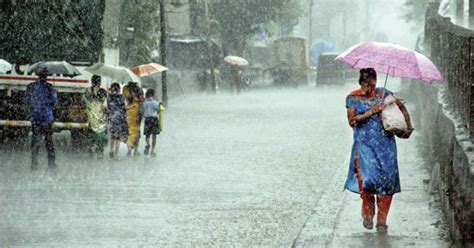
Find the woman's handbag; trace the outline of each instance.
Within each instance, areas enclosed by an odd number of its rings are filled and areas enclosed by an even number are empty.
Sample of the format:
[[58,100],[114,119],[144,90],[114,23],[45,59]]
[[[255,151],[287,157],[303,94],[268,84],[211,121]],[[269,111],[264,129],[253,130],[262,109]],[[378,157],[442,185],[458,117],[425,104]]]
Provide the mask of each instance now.
[[396,103],[396,98],[390,95],[385,98],[384,103],[385,107],[381,114],[383,124],[384,128],[387,132],[391,132],[395,134],[398,138],[406,138],[401,136],[408,130],[407,124],[403,114]]
[[163,129],[164,123],[164,114],[165,108],[164,106],[160,101],[159,106],[159,118],[158,118],[159,120],[158,125],[159,123],[159,127],[160,133]]

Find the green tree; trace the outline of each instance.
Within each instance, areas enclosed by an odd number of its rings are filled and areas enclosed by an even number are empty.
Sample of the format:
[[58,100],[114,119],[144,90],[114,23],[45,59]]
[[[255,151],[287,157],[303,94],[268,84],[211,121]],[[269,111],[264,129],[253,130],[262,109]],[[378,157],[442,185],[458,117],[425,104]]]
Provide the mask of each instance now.
[[220,36],[227,52],[238,54],[242,54],[249,41],[259,29],[258,25],[263,24],[273,24],[282,25],[291,30],[298,22],[298,20],[303,11],[299,0],[242,0],[238,1],[232,0],[216,0],[210,1],[210,16],[220,24],[221,35]]
[[120,59],[121,63],[127,66],[134,66],[152,61],[151,52],[158,49],[157,42],[159,39],[160,35],[159,1],[153,0],[135,0],[133,1],[123,1],[121,8],[121,19],[120,21],[122,29],[119,33],[119,37]]
[[424,23],[425,12],[427,7],[429,1],[431,0],[405,0],[405,2],[403,6],[403,12],[402,16],[405,21],[412,23],[414,28],[421,27],[423,27]]
[[97,61],[101,52],[103,32],[101,28],[101,23],[105,5],[105,0],[98,0],[88,1],[84,0],[76,1],[65,1],[53,0],[45,4],[27,1],[4,1],[0,6],[0,33],[0,57],[15,63],[30,63],[42,60],[91,61]]

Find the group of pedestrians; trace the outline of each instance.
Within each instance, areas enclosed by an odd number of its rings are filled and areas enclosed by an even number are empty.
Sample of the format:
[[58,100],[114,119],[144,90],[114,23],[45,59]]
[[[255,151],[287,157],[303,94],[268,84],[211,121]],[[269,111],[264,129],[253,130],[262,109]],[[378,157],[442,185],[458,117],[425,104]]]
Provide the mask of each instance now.
[[[135,82],[130,82],[123,88],[122,93],[120,84],[116,82],[111,84],[108,94],[101,86],[100,77],[95,75],[92,77],[92,86],[84,95],[84,99],[86,103],[88,116],[89,128],[90,152],[91,156],[97,154],[98,158],[103,158],[104,154],[104,148],[107,143],[107,131],[110,138],[110,146],[109,157],[118,161],[118,153],[121,142],[125,142],[128,149],[127,156],[136,156],[141,155],[138,150],[140,138],[140,128],[142,120],[144,119],[144,133],[147,143],[144,150],[145,155],[156,156],[155,150],[156,144],[156,137],[160,132],[159,119],[160,107],[160,103],[154,100],[155,93],[153,89],[148,89],[144,99],[142,88]],[[150,145],[150,138],[154,141]]]
[[[364,227],[371,230],[374,226],[374,218],[377,213],[376,226],[378,232],[387,232],[387,218],[394,194],[401,192],[398,167],[396,143],[393,133],[385,131],[380,114],[385,108],[384,101],[387,96],[394,95],[390,90],[376,87],[377,73],[373,68],[365,68],[360,70],[359,89],[350,92],[346,99],[347,116],[349,124],[353,129],[354,135],[354,142],[352,147],[349,171],[345,185],[345,189],[360,194],[362,201],[361,213]],[[101,78],[94,75],[91,80],[92,86],[84,93],[83,97],[87,107],[87,113],[89,128],[90,152],[103,158],[104,148],[107,143],[107,138],[110,137],[110,157],[117,161],[120,142],[126,142],[128,149],[127,155],[140,155],[138,148],[140,137],[140,125],[143,118],[147,143],[143,154],[155,156],[156,136],[160,133],[159,120],[160,104],[154,98],[154,89],[148,89],[144,99],[142,89],[135,83],[131,82],[121,90],[120,83],[113,83],[108,92],[101,87]],[[46,81],[47,75],[39,72],[39,79],[28,85],[26,92],[27,103],[31,106],[32,142],[32,167],[37,168],[37,157],[41,136],[44,136],[48,153],[48,162],[50,167],[55,167],[55,153],[52,137],[53,107],[58,101],[55,89]],[[411,120],[408,111],[402,102],[397,99],[396,103],[402,112],[408,127],[399,137],[408,138],[413,131]]]
[[[147,89],[144,99],[142,89],[136,82],[130,82],[121,90],[119,82],[112,83],[108,91],[101,87],[101,76],[94,75],[91,80],[91,85],[82,96],[85,103],[88,123],[87,142],[91,157],[104,158],[104,151],[109,139],[110,143],[109,157],[118,161],[118,153],[121,142],[126,142],[128,149],[127,156],[140,155],[138,148],[140,137],[140,124],[144,118],[144,134],[146,138],[145,155],[155,156],[156,137],[161,131],[159,124],[159,114],[161,110],[161,104],[154,99],[155,93],[153,89]],[[52,126],[54,118],[53,110],[58,101],[57,93],[53,86],[47,82],[48,71],[37,71],[38,79],[27,86],[25,101],[28,105],[31,112],[30,118],[32,127],[31,153],[31,168],[36,169],[38,165],[38,154],[41,138],[44,137],[49,167],[56,167],[55,150],[52,135],[53,131]]]

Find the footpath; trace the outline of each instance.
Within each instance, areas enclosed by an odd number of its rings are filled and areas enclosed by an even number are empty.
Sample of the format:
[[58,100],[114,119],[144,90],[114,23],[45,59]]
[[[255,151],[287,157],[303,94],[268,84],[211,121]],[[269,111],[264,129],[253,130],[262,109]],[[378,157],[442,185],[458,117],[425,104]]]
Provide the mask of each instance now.
[[450,241],[446,224],[439,206],[439,202],[434,199],[435,195],[429,193],[429,173],[426,167],[426,163],[420,154],[418,146],[420,141],[417,132],[408,140],[397,139],[398,157],[402,192],[394,196],[388,219],[388,234],[379,234],[375,229],[367,230],[362,225],[362,219],[360,215],[361,203],[359,195],[346,191],[341,191],[347,172],[347,165],[340,165],[345,168],[334,172],[333,184],[327,189],[332,193],[325,194],[314,209],[292,247],[428,247],[432,248],[439,247],[450,247]]

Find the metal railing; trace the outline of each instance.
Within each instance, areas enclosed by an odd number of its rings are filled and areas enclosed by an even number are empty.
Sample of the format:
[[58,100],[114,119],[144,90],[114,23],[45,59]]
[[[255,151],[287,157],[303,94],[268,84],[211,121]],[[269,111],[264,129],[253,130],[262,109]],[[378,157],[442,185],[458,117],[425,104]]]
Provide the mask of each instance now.
[[457,25],[451,22],[450,18],[441,16],[438,12],[439,4],[435,3],[430,3],[427,10],[425,18],[425,44],[430,53],[431,58],[441,71],[448,85],[448,99],[455,112],[461,116],[464,125],[469,128],[471,137],[474,137],[474,31]]

